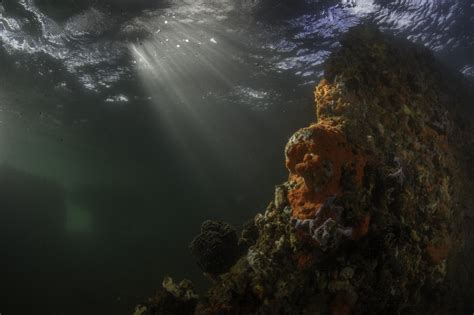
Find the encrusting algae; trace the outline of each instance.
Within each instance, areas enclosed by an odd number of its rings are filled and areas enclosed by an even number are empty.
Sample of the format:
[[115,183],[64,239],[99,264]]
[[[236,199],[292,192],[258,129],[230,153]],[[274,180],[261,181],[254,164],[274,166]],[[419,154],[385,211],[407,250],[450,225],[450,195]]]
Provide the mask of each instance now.
[[[242,231],[240,245],[245,244],[232,266],[214,275],[215,281],[206,293],[197,298],[186,281],[181,289],[164,287],[155,298],[137,307],[138,314],[177,314],[176,301],[181,299],[191,314],[379,314],[409,314],[416,313],[449,314],[464,311],[463,306],[453,305],[451,297],[455,291],[447,280],[463,245],[462,221],[466,210],[466,196],[473,192],[468,180],[472,175],[471,160],[471,126],[458,90],[462,85],[450,81],[427,49],[385,35],[365,25],[349,30],[340,47],[327,61],[324,78],[315,90],[317,122],[296,132],[290,139],[285,149],[286,165],[289,172],[289,180],[276,188],[275,197],[263,214],[259,214]],[[219,249],[227,245],[219,241]]]

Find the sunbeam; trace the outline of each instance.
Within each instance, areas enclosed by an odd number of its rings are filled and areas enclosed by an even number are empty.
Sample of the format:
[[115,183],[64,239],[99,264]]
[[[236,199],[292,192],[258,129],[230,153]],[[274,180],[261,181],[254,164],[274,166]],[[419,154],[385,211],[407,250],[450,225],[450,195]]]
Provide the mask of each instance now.
[[[248,78],[248,70],[242,66],[243,43],[235,39],[236,35],[230,26],[226,26],[224,31],[216,31],[210,26],[190,20],[161,16],[149,21],[148,28],[156,29],[152,38],[129,44],[129,49],[135,61],[135,68],[141,81],[153,103],[158,121],[173,140],[175,145],[182,153],[193,172],[202,172],[201,161],[197,156],[206,154],[212,157],[221,167],[230,168],[238,159],[243,157],[243,151],[238,149],[239,140],[231,136],[234,126],[243,121],[256,118],[249,117],[248,109],[244,109],[226,103],[216,104],[216,95],[228,94],[233,92],[236,86],[241,86]],[[234,142],[234,147],[229,150],[223,150],[228,145],[222,142]],[[198,150],[195,146],[196,138],[201,140]],[[220,122],[224,117],[228,119],[225,126]],[[249,126],[240,126],[243,132]],[[258,134],[258,129],[254,129],[254,134]],[[220,19],[214,23],[223,23]],[[222,25],[214,29],[223,29]],[[205,181],[206,174],[201,174]]]

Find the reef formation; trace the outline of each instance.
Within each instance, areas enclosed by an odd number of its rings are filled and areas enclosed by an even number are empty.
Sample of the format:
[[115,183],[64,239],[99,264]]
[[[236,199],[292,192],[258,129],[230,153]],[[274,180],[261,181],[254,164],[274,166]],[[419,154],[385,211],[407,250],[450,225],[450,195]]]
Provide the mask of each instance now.
[[[138,306],[136,314],[181,314],[184,306],[189,314],[352,314],[452,314],[468,310],[467,304],[459,299],[456,280],[459,276],[465,237],[464,222],[471,211],[468,206],[472,193],[472,131],[469,105],[462,93],[463,84],[459,78],[448,78],[447,73],[427,49],[384,34],[368,26],[360,26],[350,30],[341,41],[341,47],[327,60],[324,79],[315,88],[317,122],[296,132],[290,139],[285,149],[286,166],[289,172],[288,181],[276,187],[274,200],[243,229],[239,257],[232,257],[216,266],[211,264],[213,253],[199,256],[199,264],[207,272],[214,273],[214,282],[208,291],[200,296],[195,294],[189,282],[171,285],[169,278],[157,296]],[[197,238],[195,250],[208,250],[206,244],[218,244],[219,260],[227,252],[234,254],[238,249],[230,227],[224,226],[218,234],[232,240],[227,242]]]

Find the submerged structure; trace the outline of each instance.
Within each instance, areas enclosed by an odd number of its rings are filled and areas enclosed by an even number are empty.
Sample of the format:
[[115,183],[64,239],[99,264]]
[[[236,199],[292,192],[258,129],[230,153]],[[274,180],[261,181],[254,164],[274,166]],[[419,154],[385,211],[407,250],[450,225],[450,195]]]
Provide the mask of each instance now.
[[[211,273],[214,282],[208,291],[198,297],[188,280],[177,284],[167,277],[157,295],[136,308],[136,314],[372,314],[424,313],[445,314],[463,310],[468,307],[460,292],[469,289],[469,283],[460,289],[459,278],[469,278],[469,268],[463,267],[466,216],[469,212],[472,189],[468,183],[472,180],[472,133],[469,105],[461,91],[463,83],[447,76],[428,50],[383,34],[367,26],[362,26],[350,30],[341,42],[341,47],[327,61],[325,77],[315,89],[317,122],[298,131],[291,137],[285,149],[286,166],[289,172],[288,181],[276,187],[275,196],[266,210],[244,227],[238,246],[230,228],[207,222],[216,231],[209,240],[201,233],[194,242],[193,252],[207,273]],[[209,250],[208,244],[216,244],[214,252],[199,255],[198,250]],[[222,258],[222,253],[238,253],[235,257]],[[211,260],[217,255],[222,263],[216,266]]]

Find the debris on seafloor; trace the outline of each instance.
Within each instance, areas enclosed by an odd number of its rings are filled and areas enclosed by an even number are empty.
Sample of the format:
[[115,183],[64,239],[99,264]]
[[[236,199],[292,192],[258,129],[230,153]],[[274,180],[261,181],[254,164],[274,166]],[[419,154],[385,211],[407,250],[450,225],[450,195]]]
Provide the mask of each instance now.
[[[164,287],[155,297],[136,308],[144,314],[335,314],[460,314],[469,309],[468,301],[459,297],[463,293],[451,279],[470,278],[473,273],[459,276],[465,233],[462,223],[470,209],[468,199],[472,194],[472,129],[466,101],[462,94],[463,82],[457,78],[451,79],[426,49],[383,34],[367,25],[350,29],[341,42],[341,48],[330,57],[326,64],[325,77],[315,89],[317,122],[296,132],[289,141],[285,149],[286,165],[289,171],[289,180],[276,188],[274,201],[243,230],[241,242],[247,247],[238,257],[229,257],[229,262],[213,266],[208,261],[209,256],[217,255],[219,262],[227,252],[237,252],[237,240],[222,241],[230,227],[220,225],[217,239],[209,240],[205,230],[195,239],[193,249],[203,271],[215,273],[215,281],[207,292],[198,297],[193,294],[183,294],[191,286],[184,282],[180,291]],[[206,246],[209,242],[219,244],[215,253],[205,252],[213,249]],[[185,313],[179,301],[189,306]]]

